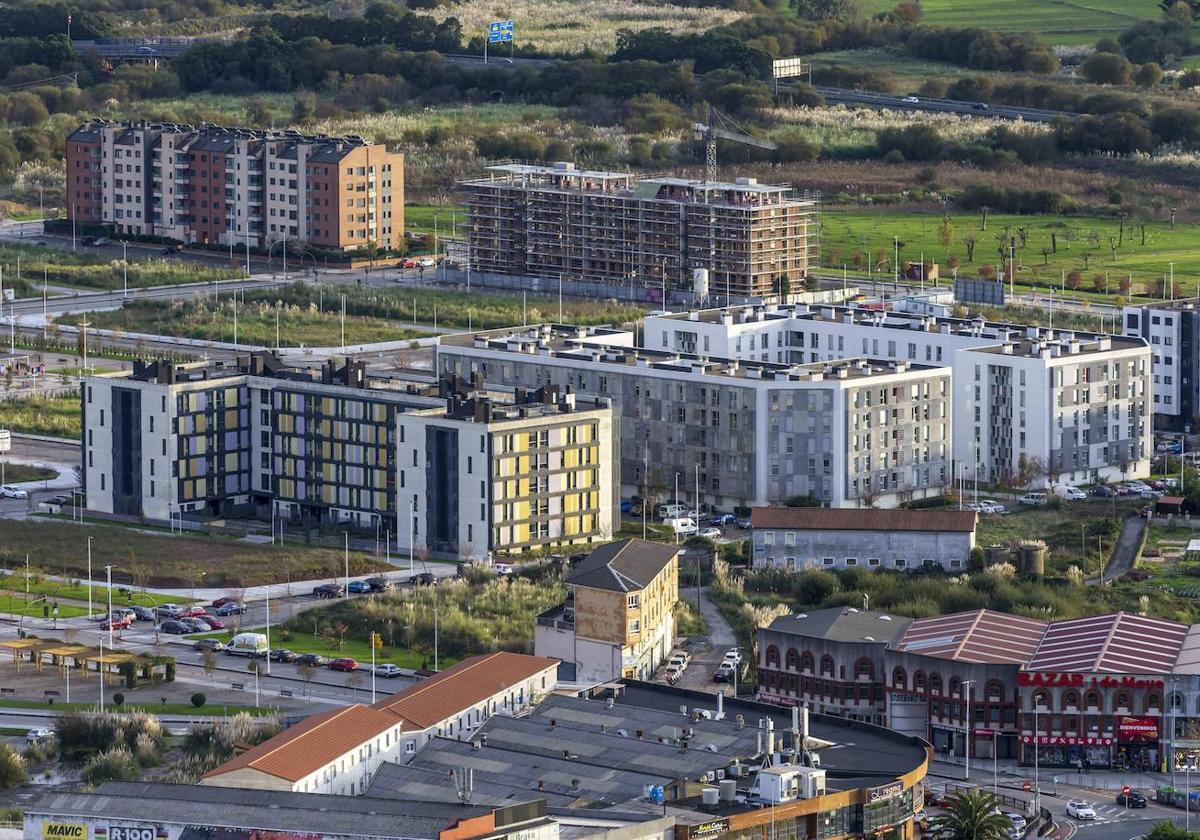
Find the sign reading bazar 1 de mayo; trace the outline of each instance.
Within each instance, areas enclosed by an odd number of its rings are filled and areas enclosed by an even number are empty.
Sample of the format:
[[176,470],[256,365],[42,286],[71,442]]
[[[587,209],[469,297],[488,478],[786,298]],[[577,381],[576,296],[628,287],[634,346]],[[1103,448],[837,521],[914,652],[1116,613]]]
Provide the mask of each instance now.
[[1153,689],[1162,689],[1166,683],[1161,679],[1151,679],[1129,676],[1098,676],[1079,673],[1032,673],[1020,672],[1018,676],[1018,685],[1023,686],[1048,687],[1079,687]]

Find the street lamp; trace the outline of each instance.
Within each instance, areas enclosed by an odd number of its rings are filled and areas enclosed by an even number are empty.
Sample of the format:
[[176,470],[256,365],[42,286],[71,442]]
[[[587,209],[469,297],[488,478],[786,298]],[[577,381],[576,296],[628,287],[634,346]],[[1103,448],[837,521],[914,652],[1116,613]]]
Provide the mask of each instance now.
[[970,775],[970,755],[973,738],[973,724],[970,697],[970,688],[975,680],[966,680],[961,683],[960,695],[964,703],[966,732],[964,745],[965,767],[964,779],[969,781]]
[[109,637],[109,647],[111,651],[114,647],[113,642],[113,625],[112,602],[112,585],[111,578],[112,564],[105,564],[108,593],[108,615]]

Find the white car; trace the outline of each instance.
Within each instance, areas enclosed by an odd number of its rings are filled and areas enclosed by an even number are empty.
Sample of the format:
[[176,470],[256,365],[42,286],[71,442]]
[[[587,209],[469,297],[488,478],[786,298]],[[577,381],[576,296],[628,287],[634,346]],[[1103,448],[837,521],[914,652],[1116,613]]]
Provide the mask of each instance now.
[[902,101],[909,104],[915,104],[920,102],[919,98],[915,96],[909,95],[911,96],[905,96]]
[[436,262],[432,257],[427,257],[418,261],[418,266],[425,268],[436,267]]
[[35,728],[29,730],[26,734],[26,741],[32,744],[42,742],[53,738],[55,734],[54,730],[50,728]]
[[1096,820],[1096,814],[1092,806],[1085,802],[1072,800],[1068,802],[1066,809],[1067,815],[1079,820]]
[[722,533],[721,529],[714,527],[706,527],[699,532],[699,536],[702,537],[712,539],[717,539],[721,537]]
[[1027,819],[1022,815],[1015,812],[1004,812],[1003,816],[1007,817],[1010,821],[1013,829],[1023,834],[1027,824]]
[[1008,509],[1005,505],[993,500],[983,500],[978,503],[978,510],[982,513],[989,514],[1004,515],[1008,513]]
[[23,499],[28,499],[28,494],[24,489],[11,485],[0,486],[0,495],[6,498]]
[[742,660],[742,654],[740,650],[735,648],[728,651],[725,655],[723,661],[732,665],[740,664]]
[[403,672],[399,666],[391,663],[384,663],[374,666],[374,675],[387,678],[392,678],[400,676]]

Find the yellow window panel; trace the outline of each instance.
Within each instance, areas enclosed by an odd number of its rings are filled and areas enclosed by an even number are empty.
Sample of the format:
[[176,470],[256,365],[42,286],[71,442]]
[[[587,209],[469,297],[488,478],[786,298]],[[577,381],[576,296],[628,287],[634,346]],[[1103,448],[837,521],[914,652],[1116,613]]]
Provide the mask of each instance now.
[[207,417],[203,415],[198,415],[195,419],[195,429],[196,433],[201,434],[205,433],[207,429]]
[[227,453],[224,460],[225,464],[225,470],[228,472],[236,472],[238,468],[238,457],[237,453]]

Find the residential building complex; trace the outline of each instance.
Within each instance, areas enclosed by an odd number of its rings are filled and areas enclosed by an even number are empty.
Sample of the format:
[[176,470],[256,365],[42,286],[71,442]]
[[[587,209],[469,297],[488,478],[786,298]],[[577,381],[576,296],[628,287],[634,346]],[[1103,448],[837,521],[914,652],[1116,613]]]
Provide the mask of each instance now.
[[436,737],[464,740],[492,715],[513,715],[525,712],[556,687],[558,661],[504,651],[467,658],[446,670],[368,706],[357,704],[310,716],[276,736],[245,751],[205,775],[202,784],[218,787],[341,795],[364,794],[382,763],[405,763],[428,741]]
[[781,618],[759,631],[760,692],[765,699],[787,704],[805,703],[822,712],[878,722],[900,733],[925,738],[940,752],[1019,760],[1022,764],[1065,767],[1091,766],[1148,770],[1189,765],[1200,757],[1200,627],[1122,612],[1050,622],[985,609],[915,620],[843,608]]
[[949,318],[834,305],[725,307],[646,318],[644,345],[659,351],[782,364],[804,364],[862,356],[908,363],[941,366],[953,371],[953,456],[956,477],[992,483],[1046,484],[1120,480],[1148,474],[1152,445],[1151,354],[1146,342],[1138,338],[1045,329],[973,319]]
[[1153,384],[1153,411],[1156,426],[1173,431],[1185,431],[1196,428],[1196,420],[1200,414],[1200,312],[1194,301],[1144,305],[1131,305],[1124,307],[1122,314],[1124,334],[1131,337],[1139,337],[1149,343],[1152,354]]
[[279,241],[299,241],[319,250],[348,252],[401,246],[404,238],[404,156],[357,137],[333,137],[296,132],[167,123],[95,120],[82,125],[68,137],[66,153],[68,215],[78,223],[109,224],[118,235],[158,237],[189,244],[267,248]]
[[842,510],[806,507],[753,508],[750,519],[753,566],[799,570],[813,568],[837,569],[855,567],[913,570],[935,568],[956,572],[966,569],[975,540],[977,515],[974,511],[928,510]]
[[547,166],[505,164],[488,167],[488,176],[460,184],[469,213],[468,258],[472,269],[485,273],[557,280],[564,278],[628,288],[633,284],[653,290],[693,287],[694,271],[702,271],[709,290],[696,289],[701,298],[710,293],[738,299],[776,294],[782,277],[794,289],[801,286],[816,255],[818,202],[814,197],[796,195],[790,187],[760,184],[747,177],[730,183],[696,181],[670,177],[640,178],[629,173],[580,170],[568,162]]
[[950,369],[922,363],[854,358],[803,364],[732,360],[668,350],[634,348],[633,333],[618,330],[540,325],[442,337],[437,348],[437,369],[442,375],[479,376],[492,386],[533,388],[550,384],[596,398],[610,399],[621,420],[621,477],[628,494],[662,495],[678,482],[679,492],[699,492],[699,502],[723,507],[779,504],[792,496],[811,495],[832,507],[895,506],[902,501],[940,494],[950,485]]
[[674,607],[678,600],[678,547],[631,538],[594,549],[567,578],[568,593],[565,602],[539,615],[535,628],[535,650],[539,656],[552,657],[568,665],[574,681],[584,683],[606,682],[622,678],[649,679],[669,655],[675,639]]
[[605,403],[578,399],[566,389],[542,388],[508,396],[476,390],[469,383],[445,381],[436,386],[404,380],[369,377],[363,363],[350,361],[339,369],[331,362],[316,370],[285,367],[271,354],[254,354],[235,363],[135,364],[132,372],[88,377],[83,386],[83,471],[90,509],[159,521],[185,516],[250,514],[306,522],[332,522],[393,535],[398,546],[481,560],[494,551],[604,541],[611,537],[618,499],[613,410]]

